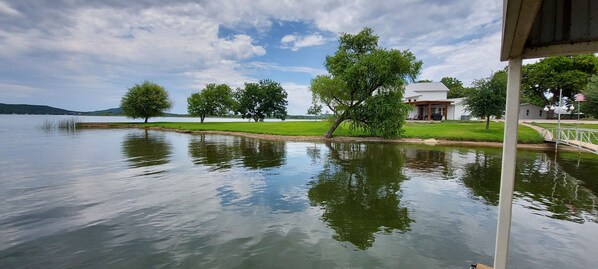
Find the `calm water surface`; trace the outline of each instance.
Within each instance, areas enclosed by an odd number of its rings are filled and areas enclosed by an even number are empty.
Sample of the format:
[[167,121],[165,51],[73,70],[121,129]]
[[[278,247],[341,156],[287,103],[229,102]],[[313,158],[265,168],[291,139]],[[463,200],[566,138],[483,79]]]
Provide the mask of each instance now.
[[[468,264],[479,262],[491,264],[494,249],[501,157],[501,149],[442,147],[382,144],[273,142],[231,136],[193,135],[141,130],[84,130],[75,132],[43,131],[35,128],[40,117],[0,116],[0,268],[333,268],[337,267],[370,268],[467,268]],[[595,268],[598,263],[598,157],[565,152],[557,156],[550,152],[519,151],[509,266],[516,268]]]

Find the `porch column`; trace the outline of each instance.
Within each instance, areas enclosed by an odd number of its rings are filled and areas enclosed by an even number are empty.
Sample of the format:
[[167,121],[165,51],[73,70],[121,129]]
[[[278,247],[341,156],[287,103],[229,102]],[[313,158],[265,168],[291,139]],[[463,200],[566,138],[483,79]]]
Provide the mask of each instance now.
[[506,114],[504,136],[501,175],[500,195],[498,209],[498,219],[494,263],[494,269],[507,269],[508,251],[512,212],[512,204],[515,174],[517,149],[517,136],[519,113],[520,94],[521,72],[522,59],[518,57],[513,59],[509,59],[508,68],[508,79],[506,103]]
[[432,115],[432,105],[430,102],[428,105],[428,120],[432,120],[431,113]]
[[444,119],[447,120],[448,120],[448,116],[447,118],[448,112],[448,104],[445,104],[444,109]]

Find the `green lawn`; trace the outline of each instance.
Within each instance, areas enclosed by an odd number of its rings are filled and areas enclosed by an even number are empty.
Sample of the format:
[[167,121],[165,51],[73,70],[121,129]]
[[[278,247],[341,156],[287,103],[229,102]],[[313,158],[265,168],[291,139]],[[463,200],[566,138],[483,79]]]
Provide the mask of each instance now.
[[[585,124],[565,123],[561,123],[561,128],[573,128],[577,127],[585,129],[591,129],[598,130],[598,124]],[[557,123],[531,123],[537,126],[539,126],[546,129],[556,129],[558,125]],[[594,144],[598,144],[598,138],[594,137],[591,137],[591,140]]]
[[[168,129],[195,130],[225,131],[294,136],[323,136],[328,129],[330,123],[323,121],[289,121],[287,122],[219,122],[193,123],[177,122],[139,123],[140,126],[160,127]],[[446,121],[441,123],[407,123],[404,127],[403,138],[416,138],[427,139],[431,138],[458,141],[475,141],[502,142],[504,124],[500,122],[491,122],[489,130],[485,130],[485,123],[481,122]],[[542,143],[543,140],[539,133],[530,128],[520,125],[519,130],[519,143]],[[333,135],[338,136],[366,136],[363,132],[359,131],[350,132],[348,124],[342,124]]]
[[[588,129],[598,129],[598,124],[585,124],[565,123],[561,123],[561,127],[564,128],[574,128],[576,127]],[[557,128],[558,123],[531,123],[534,125],[539,126],[546,129],[550,129]]]

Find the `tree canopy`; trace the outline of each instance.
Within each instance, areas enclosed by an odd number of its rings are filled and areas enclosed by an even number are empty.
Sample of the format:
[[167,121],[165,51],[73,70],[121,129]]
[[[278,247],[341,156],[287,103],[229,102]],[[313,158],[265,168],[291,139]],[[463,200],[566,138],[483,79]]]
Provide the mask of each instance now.
[[444,84],[449,90],[447,98],[458,98],[467,97],[473,90],[473,88],[470,88],[464,87],[462,81],[456,78],[452,77],[443,77],[440,82]]
[[598,117],[598,75],[593,75],[590,79],[588,83],[583,92],[585,96],[585,101],[582,106],[581,112],[593,115],[595,118]]
[[145,80],[142,84],[136,84],[128,90],[128,92],[121,98],[121,108],[126,116],[134,119],[139,118],[143,118],[146,123],[149,118],[163,115],[164,111],[168,110],[172,107],[172,103],[169,98],[168,93],[162,86]]
[[501,117],[504,111],[506,102],[507,80],[507,72],[503,70],[496,72],[490,77],[474,81],[474,86],[475,90],[465,100],[465,104],[468,110],[473,116],[486,118],[486,129],[489,129],[489,124],[490,116]]
[[244,118],[254,119],[255,122],[262,121],[267,117],[278,118],[282,120],[285,120],[287,116],[287,111],[286,107],[288,103],[287,98],[287,93],[280,83],[265,79],[267,80],[262,80],[258,83],[245,83],[245,87],[237,89],[234,95],[236,102],[235,113],[240,114]]
[[206,116],[225,116],[231,111],[233,105],[232,90],[227,84],[209,84],[200,92],[194,93],[187,99],[188,107],[188,113],[192,116],[199,116],[202,124]]
[[[378,43],[378,38],[370,28],[365,28],[360,32],[354,35],[346,33],[340,36],[338,49],[335,54],[326,57],[325,66],[329,73],[328,75],[319,75],[312,80],[310,89],[315,99],[328,107],[334,114],[334,121],[325,136],[329,138],[343,121],[350,120],[354,128],[363,128],[386,137],[392,137],[400,135],[400,128],[406,116],[405,109],[401,109],[402,102],[396,102],[402,98],[402,89],[408,80],[413,81],[419,73],[422,65],[411,52],[379,48]],[[365,112],[367,106],[376,108],[375,113],[390,113],[386,115],[376,115],[377,119],[372,121],[372,112]],[[373,99],[372,96],[376,93],[395,97],[386,99],[382,98]],[[394,126],[398,129],[390,128],[390,121],[399,122]],[[389,109],[378,106],[392,106],[397,109]]]
[[598,73],[598,57],[591,55],[562,56],[546,58],[539,61],[537,63],[525,65],[522,70],[522,88],[523,92],[522,100],[542,106],[546,105],[555,104],[559,98],[559,92],[562,88],[563,97],[571,98],[583,89],[591,76]]

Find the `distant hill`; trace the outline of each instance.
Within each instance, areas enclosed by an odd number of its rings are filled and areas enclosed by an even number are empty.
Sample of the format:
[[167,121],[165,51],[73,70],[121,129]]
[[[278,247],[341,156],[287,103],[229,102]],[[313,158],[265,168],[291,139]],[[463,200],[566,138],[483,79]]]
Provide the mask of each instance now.
[[0,114],[39,114],[62,115],[80,115],[85,113],[56,108],[44,105],[39,105],[17,104],[6,104],[0,103]]
[[100,116],[105,115],[109,116],[114,115],[122,115],[122,109],[120,108],[109,108],[111,109],[102,110],[87,112],[84,114],[89,115],[96,115]]
[[[78,115],[101,116],[122,116],[122,108],[113,108],[101,110],[86,112],[72,111],[54,107],[43,105],[15,104],[6,104],[0,103],[0,114],[35,114],[58,115]],[[181,114],[165,113],[164,117],[165,116],[170,117],[186,117],[189,115]]]

